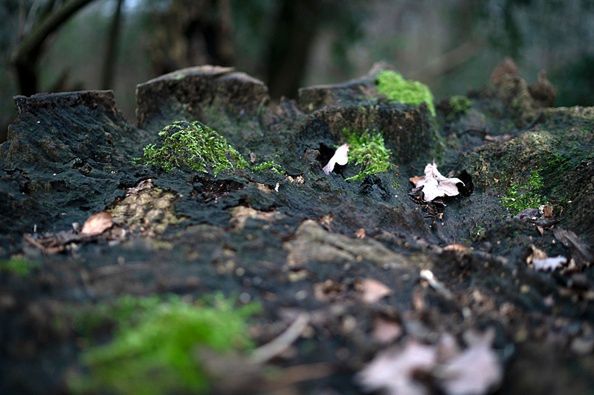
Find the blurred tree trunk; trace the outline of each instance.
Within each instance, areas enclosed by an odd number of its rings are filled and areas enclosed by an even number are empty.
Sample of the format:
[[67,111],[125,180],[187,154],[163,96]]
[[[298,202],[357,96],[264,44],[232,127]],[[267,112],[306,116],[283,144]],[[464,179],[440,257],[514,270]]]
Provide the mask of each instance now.
[[266,60],[266,80],[272,97],[286,96],[291,97],[295,95],[305,75],[310,53],[320,25],[321,2],[317,0],[282,0],[279,11],[272,29],[269,50]]
[[121,30],[122,20],[122,12],[124,0],[116,0],[116,4],[107,39],[101,78],[101,84],[100,82],[101,89],[108,89],[113,88],[113,83],[115,75],[115,68],[117,60],[117,56],[118,44]]
[[210,64],[228,66],[234,64],[234,47],[232,37],[231,5],[229,0],[173,0],[166,12],[156,15],[149,51],[153,68],[156,74],[163,74],[180,68],[203,64]]
[[18,45],[12,56],[12,63],[16,73],[17,81],[20,93],[26,95],[31,95],[39,91],[38,72],[38,64],[44,50],[44,44],[48,38],[66,22],[77,12],[94,0],[68,0],[61,4],[58,8],[51,12],[47,9],[39,16],[39,20],[35,20],[32,24],[31,30],[27,32]]

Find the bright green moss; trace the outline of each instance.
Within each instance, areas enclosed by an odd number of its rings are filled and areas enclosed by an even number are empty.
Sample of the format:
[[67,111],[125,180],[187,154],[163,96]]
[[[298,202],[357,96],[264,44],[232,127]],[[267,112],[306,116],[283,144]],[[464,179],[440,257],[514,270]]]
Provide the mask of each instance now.
[[9,273],[15,276],[23,278],[29,276],[31,273],[38,265],[36,262],[32,262],[28,260],[21,257],[13,257],[8,260],[0,260],[0,272],[4,272]]
[[465,114],[472,106],[472,101],[468,97],[460,95],[454,95],[449,100],[449,104],[454,114],[459,115]]
[[[89,372],[83,376],[76,376],[69,381],[71,389],[78,393],[101,393],[154,395],[170,393],[201,393],[208,389],[208,379],[197,357],[197,352],[203,347],[219,352],[249,349],[252,345],[248,334],[247,319],[260,308],[256,305],[249,305],[235,309],[232,302],[219,295],[209,304],[188,303],[176,296],[163,300],[155,297],[147,298],[124,298],[106,307],[99,307],[98,317],[103,318],[107,312],[116,324],[116,332],[111,342],[88,349],[82,354],[82,360]],[[97,325],[98,321],[87,318],[77,324]]]
[[165,127],[159,134],[161,140],[159,146],[151,143],[145,147],[140,162],[160,168],[168,172],[175,168],[189,169],[200,172],[211,172],[215,174],[228,170],[248,167],[248,163],[238,151],[230,145],[226,139],[213,129],[197,121],[192,122],[178,121]]
[[252,170],[258,172],[265,171],[269,170],[273,172],[281,175],[285,173],[285,169],[279,164],[272,160],[268,161],[265,161],[261,163],[251,166]]
[[385,70],[380,72],[377,76],[377,88],[379,93],[385,96],[390,100],[406,104],[417,105],[422,103],[426,103],[432,115],[436,115],[433,100],[433,96],[429,88],[425,85],[418,81],[406,80],[400,73]]
[[538,171],[532,171],[527,182],[522,184],[516,183],[512,184],[508,189],[505,195],[501,198],[501,202],[511,213],[515,215],[528,208],[537,208],[546,202],[546,199],[539,193],[543,187],[543,181]]
[[165,127],[159,134],[161,140],[159,145],[149,144],[144,149],[143,155],[137,162],[157,167],[168,172],[176,168],[193,170],[199,172],[212,173],[216,175],[224,171],[236,169],[250,169],[257,172],[269,170],[281,174],[285,172],[282,166],[273,161],[267,161],[251,166],[239,152],[220,134],[208,126],[197,121],[192,122],[182,121],[177,121]]
[[349,146],[349,161],[361,167],[361,171],[354,176],[347,178],[347,181],[364,179],[366,176],[387,171],[390,169],[390,158],[391,154],[390,150],[386,148],[382,134],[378,132],[372,132],[368,131],[360,132],[356,132],[351,130],[345,129],[343,133]]

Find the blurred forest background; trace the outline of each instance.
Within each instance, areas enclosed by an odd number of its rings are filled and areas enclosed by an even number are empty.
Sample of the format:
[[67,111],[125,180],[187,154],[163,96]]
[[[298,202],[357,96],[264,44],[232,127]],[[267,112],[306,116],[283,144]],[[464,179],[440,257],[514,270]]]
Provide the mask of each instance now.
[[421,80],[429,85],[438,99],[484,85],[493,67],[507,56],[514,59],[523,75],[534,81],[540,70],[546,70],[549,78],[558,89],[557,105],[594,105],[594,0],[230,0],[0,0],[0,142],[15,111],[12,96],[16,94],[87,89],[113,89],[120,108],[133,123],[136,84],[175,69],[202,64],[229,65],[263,80],[268,84],[273,97],[295,96],[297,87],[314,84],[339,82],[365,74],[374,62],[384,60],[392,64],[407,77]]

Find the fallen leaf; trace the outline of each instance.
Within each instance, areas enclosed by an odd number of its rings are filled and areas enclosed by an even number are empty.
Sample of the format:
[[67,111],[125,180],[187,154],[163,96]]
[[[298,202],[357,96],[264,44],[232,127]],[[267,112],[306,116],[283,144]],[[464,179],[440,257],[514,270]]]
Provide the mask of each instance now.
[[355,232],[355,236],[359,239],[364,239],[366,236],[366,232],[364,228],[360,228]]
[[564,266],[567,262],[567,258],[563,256],[558,256],[554,257],[549,257],[542,259],[533,259],[532,263],[535,270],[542,271],[556,270]]
[[439,172],[435,163],[427,164],[424,171],[425,175],[421,177],[411,177],[410,181],[414,184],[416,188],[422,188],[423,196],[424,200],[428,202],[433,201],[436,197],[455,196],[460,193],[456,184],[460,184],[464,185],[464,182],[457,178],[448,178],[444,176]]
[[460,349],[458,344],[454,336],[449,333],[446,333],[441,336],[437,345],[438,359],[439,361],[443,362],[455,357],[460,353]]
[[549,205],[543,205],[539,208],[542,212],[544,217],[547,218],[552,218],[553,216],[553,206]]
[[448,395],[478,395],[486,393],[501,382],[503,375],[501,365],[497,356],[491,348],[491,345],[494,335],[493,331],[488,331],[481,336],[477,336],[474,342],[469,347],[459,354],[450,359],[437,368],[436,374],[440,381],[441,386]]
[[358,289],[362,293],[361,298],[365,303],[371,304],[376,302],[388,295],[392,292],[390,288],[378,281],[373,279],[365,279],[360,282]]
[[111,227],[112,227],[113,223],[111,214],[107,212],[100,212],[92,215],[86,220],[80,233],[85,236],[96,236],[101,234]]
[[380,353],[357,375],[357,380],[366,390],[371,391],[383,389],[387,395],[399,395],[403,394],[412,395],[421,395],[429,393],[424,385],[414,379],[415,373],[419,371],[431,371],[436,363],[437,357],[437,353],[435,347],[420,344],[414,340],[410,340],[402,349],[391,349]]
[[402,334],[402,328],[396,321],[387,319],[381,317],[377,317],[374,321],[374,326],[372,336],[376,341],[382,344],[390,343],[397,338]]
[[531,244],[531,253],[526,259],[527,264],[532,266],[534,270],[543,271],[556,270],[566,265],[567,261],[568,261],[566,257],[562,256],[550,257],[543,251]]
[[334,154],[327,164],[327,165],[323,167],[323,170],[326,175],[328,175],[333,171],[336,164],[341,165],[346,165],[348,162],[348,154],[349,148],[348,144],[343,144],[337,148]]
[[[503,370],[499,359],[491,347],[494,336],[494,330],[489,330],[483,333],[469,332],[465,333],[465,340],[468,347],[461,352],[455,338],[447,332],[439,338],[438,344],[433,346],[420,344],[414,340],[409,340],[402,348],[393,348],[379,353],[357,376],[357,380],[367,391],[383,390],[385,394],[391,395],[410,394],[416,395],[429,393],[430,385],[434,391],[438,387],[444,393],[451,395],[479,395],[487,393],[501,383],[503,375]],[[420,377],[427,378],[427,383],[419,381]]]

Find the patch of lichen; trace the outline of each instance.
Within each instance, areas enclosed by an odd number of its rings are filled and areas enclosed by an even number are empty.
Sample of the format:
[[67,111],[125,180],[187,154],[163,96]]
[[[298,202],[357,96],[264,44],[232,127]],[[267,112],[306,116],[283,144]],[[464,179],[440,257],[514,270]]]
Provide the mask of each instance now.
[[8,273],[17,277],[25,278],[29,276],[33,270],[38,267],[38,263],[30,261],[20,256],[14,256],[7,260],[0,260],[0,272]]
[[124,198],[116,202],[109,210],[112,216],[114,223],[125,227],[132,232],[138,232],[145,236],[153,237],[160,234],[164,233],[169,226],[180,223],[183,219],[176,216],[174,209],[174,203],[178,196],[172,192],[166,191],[153,185],[152,180],[143,180],[137,186],[128,189]]
[[390,100],[406,104],[417,105],[424,103],[427,105],[432,115],[435,115],[435,110],[432,93],[428,87],[420,82],[406,79],[400,74],[393,71],[386,70],[378,73],[376,81],[378,92]]
[[88,316],[78,320],[77,325],[88,330],[98,325],[106,318],[116,325],[114,338],[108,343],[89,348],[82,353],[82,360],[87,373],[74,376],[69,380],[70,389],[76,393],[102,393],[155,395],[167,393],[202,393],[209,388],[209,380],[198,359],[196,354],[202,347],[218,352],[226,352],[234,350],[247,350],[253,347],[248,333],[247,319],[259,310],[259,305],[251,304],[237,309],[231,300],[218,295],[206,302],[189,303],[174,295],[167,298],[152,297],[144,298],[124,297],[110,304],[97,306],[97,317]]
[[502,205],[508,209],[511,213],[515,215],[528,208],[537,208],[547,202],[546,199],[542,194],[542,190],[544,183],[542,178],[538,171],[532,171],[527,180],[523,183],[512,183],[501,200]]
[[391,151],[386,148],[382,134],[376,131],[364,131],[362,132],[344,129],[343,134],[349,146],[349,161],[361,167],[361,171],[357,174],[347,178],[347,181],[356,181],[361,180],[370,175],[388,171],[391,166],[390,157],[391,159]]
[[226,170],[248,168],[248,163],[238,151],[228,143],[224,137],[212,128],[200,122],[177,121],[165,127],[159,133],[160,141],[159,145],[150,144],[145,147],[140,162],[149,165],[154,166],[168,172],[176,168],[186,169],[206,173],[211,172],[216,175]]

